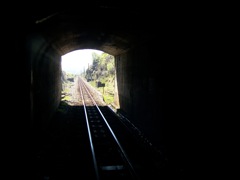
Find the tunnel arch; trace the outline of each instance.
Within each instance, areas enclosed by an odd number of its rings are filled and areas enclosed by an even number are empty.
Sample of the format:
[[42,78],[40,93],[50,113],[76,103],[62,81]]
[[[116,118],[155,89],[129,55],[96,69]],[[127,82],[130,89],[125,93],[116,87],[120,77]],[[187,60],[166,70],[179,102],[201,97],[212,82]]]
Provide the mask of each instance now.
[[[116,9],[100,7],[89,7],[86,9],[78,9],[74,8],[68,9],[58,13],[48,16],[45,18],[35,21],[35,29],[40,32],[46,39],[49,43],[54,45],[60,51],[62,55],[75,50],[80,49],[97,49],[105,52],[112,55],[117,55],[125,52],[129,50],[133,45],[134,40],[137,40],[137,34],[142,32],[138,30],[140,16],[136,18],[137,14],[133,9],[123,13],[118,13]],[[109,20],[110,16],[114,16],[114,20],[110,19]],[[141,41],[145,40],[143,35]],[[121,10],[125,12],[125,9]]]
[[[32,86],[31,97],[34,117],[41,123],[45,120],[46,124],[59,103],[60,95],[60,69],[59,58],[63,55],[76,50],[85,49],[93,49],[100,50],[114,56],[117,62],[121,59],[131,59],[134,53],[133,49],[140,46],[145,43],[145,40],[149,38],[149,34],[146,34],[145,28],[141,27],[140,21],[144,21],[134,9],[123,9],[125,13],[117,13],[121,9],[101,7],[95,7],[80,10],[75,8],[68,9],[57,13],[52,14],[36,20],[33,26],[32,31],[28,36],[29,43],[28,50],[31,58],[29,60],[31,68],[31,82]],[[124,100],[125,103],[129,112],[131,111],[131,106],[127,101],[129,100]],[[111,21],[108,17],[113,14],[115,18]],[[95,13],[99,15],[97,19],[95,17]],[[46,95],[51,92],[55,95]],[[131,86],[131,84],[127,82],[127,86]],[[132,93],[128,93],[129,99]],[[43,127],[47,127],[45,123],[43,123]],[[94,11],[94,15],[90,13]]]
[[[29,26],[29,30],[25,33],[27,37],[26,47],[27,61],[30,68],[31,79],[30,82],[31,86],[30,90],[31,122],[39,134],[47,130],[52,117],[59,105],[61,98],[61,56],[72,51],[82,49],[95,49],[100,50],[114,56],[117,76],[118,92],[118,96],[120,108],[118,112],[122,114],[130,120],[155,146],[159,148],[163,146],[163,142],[164,126],[162,104],[163,82],[163,66],[163,59],[161,55],[162,51],[161,40],[161,31],[157,28],[152,11],[146,13],[147,9],[136,8],[88,7],[80,11],[76,8],[63,10],[39,17],[32,22]],[[94,13],[89,13],[90,8]]]
[[[84,6],[80,12],[78,7],[68,8],[74,4],[55,4],[51,7],[43,3],[30,7],[23,13],[20,7],[9,21],[13,26],[7,34],[7,40],[9,47],[13,47],[15,53],[10,52],[9,66],[14,62],[15,67],[13,67],[14,75],[21,80],[21,88],[18,88],[18,92],[21,96],[15,95],[15,87],[10,89],[11,97],[21,101],[22,110],[20,115],[24,121],[14,120],[22,129],[13,129],[19,134],[24,133],[23,138],[19,136],[20,141],[25,138],[25,147],[29,147],[33,139],[29,134],[37,134],[47,128],[48,121],[58,106],[60,99],[60,73],[59,62],[61,55],[74,50],[86,48],[92,48],[101,50],[115,56],[118,77],[119,97],[121,107],[120,111],[149,138],[153,145],[160,149],[165,148],[172,165],[180,172],[188,162],[184,161],[192,142],[188,135],[192,133],[187,122],[192,122],[199,113],[195,114],[196,96],[200,91],[195,94],[197,88],[189,88],[188,85],[195,81],[193,70],[189,71],[188,61],[193,67],[194,61],[201,52],[196,53],[196,49],[204,44],[194,46],[193,42],[198,34],[191,33],[192,27],[190,26],[193,21],[186,21],[185,17],[180,16],[182,8],[173,13],[174,9],[158,5],[148,3],[147,7],[135,8],[124,8],[125,4],[121,6]],[[7,80],[8,87],[13,87],[12,81]],[[107,22],[107,26],[103,26],[103,22]],[[184,165],[178,164],[180,162],[186,163]],[[89,8],[93,13],[89,14]],[[41,129],[36,132],[36,128]],[[190,25],[185,26],[188,22]]]

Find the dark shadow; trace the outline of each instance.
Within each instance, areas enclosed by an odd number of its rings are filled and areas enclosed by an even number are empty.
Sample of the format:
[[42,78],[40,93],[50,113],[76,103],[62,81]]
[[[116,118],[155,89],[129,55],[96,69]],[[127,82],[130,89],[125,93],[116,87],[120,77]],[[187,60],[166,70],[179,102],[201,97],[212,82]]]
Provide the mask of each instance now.
[[84,113],[83,106],[71,106],[64,102],[61,102],[60,105],[50,123],[49,127],[46,132],[42,133],[40,138],[38,136],[38,144],[36,144],[36,153],[34,157],[34,163],[35,179],[39,179],[43,180],[47,179],[66,180],[77,179],[75,178],[81,179],[84,177],[88,179],[94,179],[95,174],[92,168],[92,164],[90,147],[86,137],[87,133],[86,125],[84,117]]
[[[87,179],[95,179],[95,175],[92,162],[91,151],[87,135],[86,121],[84,117],[84,110],[83,106],[71,106],[62,101],[50,123],[49,127],[46,132],[40,133],[37,138],[34,157],[33,158],[34,164],[32,168],[34,172],[34,179],[45,180],[45,179],[64,180],[80,179],[88,177]],[[121,119],[118,115],[112,116],[113,112],[109,108],[108,106],[101,106],[100,108],[105,116],[112,117],[108,121],[121,144],[126,152],[134,167],[139,178],[140,179],[147,177],[150,179],[170,179],[174,178],[181,179],[181,175],[176,173],[175,167],[167,161],[167,158],[165,154],[151,144],[143,134],[125,119]]]

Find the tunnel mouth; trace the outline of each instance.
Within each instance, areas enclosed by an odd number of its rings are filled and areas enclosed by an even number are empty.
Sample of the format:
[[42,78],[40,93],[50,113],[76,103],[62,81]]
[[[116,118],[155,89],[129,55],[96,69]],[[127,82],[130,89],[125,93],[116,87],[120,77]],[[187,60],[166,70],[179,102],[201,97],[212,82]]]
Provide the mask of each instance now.
[[103,103],[111,107],[115,110],[119,108],[119,103],[117,86],[116,73],[115,60],[114,56],[100,50],[94,49],[80,49],[68,53],[64,55],[62,55],[61,60],[61,66],[62,74],[61,81],[62,85],[61,102],[70,105],[81,105],[81,99],[79,95],[78,78],[82,79],[88,84],[89,84],[95,94],[98,98],[103,100]]

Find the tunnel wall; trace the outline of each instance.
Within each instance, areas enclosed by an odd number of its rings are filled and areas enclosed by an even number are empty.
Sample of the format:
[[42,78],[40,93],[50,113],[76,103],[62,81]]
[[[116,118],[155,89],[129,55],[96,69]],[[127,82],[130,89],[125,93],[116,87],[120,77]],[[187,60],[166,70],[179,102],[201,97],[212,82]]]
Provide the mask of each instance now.
[[161,130],[163,122],[162,111],[162,100],[161,98],[163,91],[161,80],[161,59],[157,59],[155,52],[152,52],[148,47],[143,45],[136,48],[124,54],[115,57],[117,73],[118,87],[120,107],[119,111],[126,115],[132,123],[142,131],[150,141],[156,145],[161,145],[162,135],[162,130]]
[[150,41],[145,44],[141,44],[137,47],[132,49],[126,53],[115,57],[117,72],[118,87],[120,107],[119,111],[126,115],[129,119],[143,134],[148,140],[164,154],[169,164],[180,173],[184,168],[189,167],[189,163],[197,160],[190,156],[194,153],[192,144],[196,139],[192,138],[198,127],[194,124],[202,122],[198,119],[201,115],[196,112],[196,104],[198,100],[195,96],[201,96],[201,93],[195,93],[199,89],[193,85],[196,80],[191,76],[195,73],[189,73],[191,58],[182,59],[179,57],[185,57],[180,49],[174,48],[170,41],[165,43],[162,47],[152,45],[155,41]]
[[55,48],[48,42],[44,38],[44,37],[38,34],[34,34],[29,37],[29,50],[31,66],[31,100],[32,116],[35,126],[41,130],[45,131],[48,127],[49,121],[53,114],[56,110],[59,105],[61,96],[61,56]]

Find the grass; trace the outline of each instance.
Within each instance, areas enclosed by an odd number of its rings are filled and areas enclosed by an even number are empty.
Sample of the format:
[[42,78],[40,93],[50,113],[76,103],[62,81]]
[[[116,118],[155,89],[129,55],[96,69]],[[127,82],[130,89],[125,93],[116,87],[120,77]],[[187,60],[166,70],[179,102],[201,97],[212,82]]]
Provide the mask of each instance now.
[[105,87],[96,87],[96,83],[95,81],[91,81],[89,82],[91,86],[92,86],[103,95],[104,102],[107,104],[109,104],[113,103],[114,99],[114,86],[113,82],[109,81],[105,82]]
[[62,100],[63,101],[70,101],[71,99],[71,97],[67,95],[63,97]]
[[106,94],[108,95],[103,95],[104,102],[108,104],[110,104],[114,101],[114,97],[111,95]]

